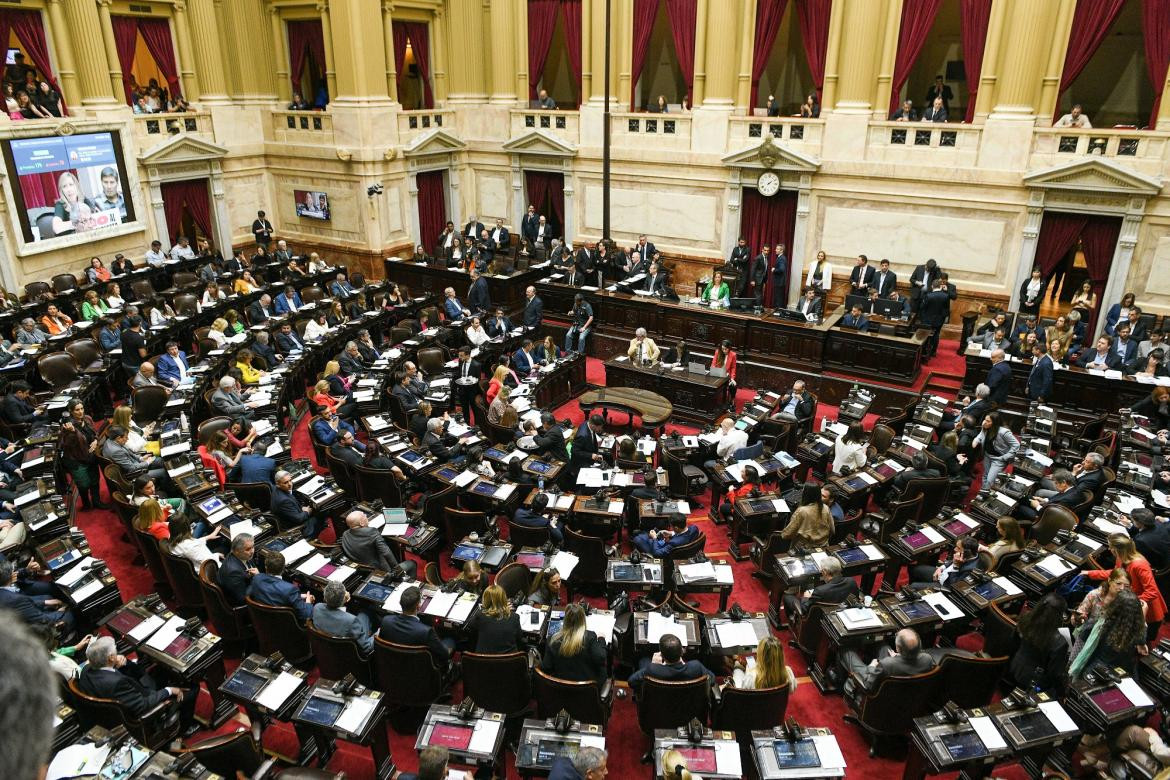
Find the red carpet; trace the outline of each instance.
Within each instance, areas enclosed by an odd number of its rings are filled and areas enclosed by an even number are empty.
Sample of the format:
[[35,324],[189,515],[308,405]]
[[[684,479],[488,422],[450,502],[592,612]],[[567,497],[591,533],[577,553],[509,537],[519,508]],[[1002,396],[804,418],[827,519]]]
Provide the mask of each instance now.
[[[830,727],[837,736],[849,765],[848,777],[878,780],[900,775],[902,759],[869,759],[868,745],[855,727],[840,720],[846,706],[839,696],[822,696],[807,678],[804,660],[798,651],[787,648],[788,632],[778,634],[785,643],[787,661],[802,681],[789,703],[788,714],[804,725]],[[106,560],[117,579],[124,599],[152,590],[152,580],[146,568],[133,565],[133,544],[122,540],[120,526],[113,512],[92,510],[79,516],[79,524],[89,538],[95,555]],[[648,768],[638,760],[649,744],[638,728],[634,701],[630,697],[616,699],[609,727],[610,769],[613,777],[645,776]],[[769,596],[762,582],[751,577],[752,565],[749,560],[735,565],[736,582],[730,599],[749,611],[765,611]],[[373,774],[369,752],[357,747],[342,744],[328,767],[335,771],[344,771],[352,778],[370,778]],[[417,766],[414,734],[398,734],[391,730],[392,755],[399,768],[413,771]],[[707,521],[705,509],[692,515],[708,538],[708,554],[714,558],[727,559],[725,530]],[[295,752],[295,740],[292,729],[277,723],[265,732],[265,744],[286,753]],[[306,423],[300,424],[291,439],[294,456],[313,459]],[[590,358],[587,373],[590,384],[604,384],[602,362]],[[578,424],[582,417],[574,401],[556,410],[557,418],[569,417]],[[717,599],[713,596],[699,596],[701,610],[715,611]],[[944,343],[934,362],[953,363]],[[754,396],[754,390],[740,389],[737,397],[740,404]],[[507,753],[508,778],[517,777],[511,753]],[[1008,778],[1024,777],[1013,768],[995,773]],[[835,409],[822,405],[817,415],[835,417]],[[219,732],[233,731],[239,724],[229,721]],[[201,699],[201,712],[210,707],[205,694]],[[454,699],[458,702],[462,693],[456,688]],[[196,735],[196,742],[211,733]],[[695,429],[678,426],[681,432]],[[872,416],[865,423],[872,426]],[[949,354],[954,355],[953,341]],[[938,370],[934,364],[927,370]]]

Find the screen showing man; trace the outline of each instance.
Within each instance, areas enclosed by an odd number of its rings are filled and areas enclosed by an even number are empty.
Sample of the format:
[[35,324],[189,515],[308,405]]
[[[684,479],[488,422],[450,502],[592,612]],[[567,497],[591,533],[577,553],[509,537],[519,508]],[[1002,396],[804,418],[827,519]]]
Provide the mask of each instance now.
[[124,195],[128,188],[118,135],[112,132],[10,140],[4,147],[9,171],[20,185],[15,190],[25,240],[31,242],[72,235],[92,233],[136,220],[131,206]]
[[294,190],[294,196],[296,204],[296,213],[300,217],[322,220],[330,220],[328,196],[325,192],[301,190]]

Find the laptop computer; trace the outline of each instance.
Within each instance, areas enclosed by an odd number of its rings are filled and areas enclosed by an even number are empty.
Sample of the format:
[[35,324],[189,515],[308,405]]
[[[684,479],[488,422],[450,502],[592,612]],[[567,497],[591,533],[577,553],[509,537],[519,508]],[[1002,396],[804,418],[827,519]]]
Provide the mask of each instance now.
[[709,376],[716,378],[727,376],[727,373],[725,369],[721,367],[711,367],[708,372]]
[[688,363],[688,372],[693,373],[707,373],[707,367],[702,363],[692,361]]

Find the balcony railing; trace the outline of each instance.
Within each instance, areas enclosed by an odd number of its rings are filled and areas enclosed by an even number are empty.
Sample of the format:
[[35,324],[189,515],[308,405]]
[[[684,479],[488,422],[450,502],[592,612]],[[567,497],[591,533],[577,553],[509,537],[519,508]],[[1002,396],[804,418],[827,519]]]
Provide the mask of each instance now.
[[214,130],[211,112],[191,112],[150,114],[133,116],[135,137],[147,144],[152,144],[167,136],[189,134],[200,134],[214,140]]
[[796,117],[762,117],[734,116],[730,118],[729,153],[759,143],[765,134],[770,135],[775,142],[799,151],[815,155],[820,153],[824,124],[824,120]]
[[1109,158],[1149,175],[1161,175],[1170,159],[1170,132],[1118,128],[1102,129],[1038,128],[1033,133],[1030,168],[1041,168],[1061,164],[1082,156],[1095,155]]
[[580,119],[578,111],[564,110],[547,110],[515,109],[511,111],[510,134],[513,138],[535,130],[542,130],[572,145],[578,144],[580,133]]
[[428,109],[426,110],[413,110],[400,112],[398,116],[398,122],[399,142],[405,145],[418,135],[429,132],[434,129],[443,129],[455,134],[455,112],[451,109]]
[[917,122],[870,121],[866,158],[871,161],[892,162],[914,161],[927,164],[974,166],[977,160],[982,130],[980,126],[960,124]]
[[628,146],[634,145],[647,149],[676,150],[689,150],[691,143],[692,118],[685,114],[611,113],[613,144]]
[[300,111],[272,110],[270,129],[273,142],[309,145],[334,145],[334,140],[332,118],[328,113],[316,111]]

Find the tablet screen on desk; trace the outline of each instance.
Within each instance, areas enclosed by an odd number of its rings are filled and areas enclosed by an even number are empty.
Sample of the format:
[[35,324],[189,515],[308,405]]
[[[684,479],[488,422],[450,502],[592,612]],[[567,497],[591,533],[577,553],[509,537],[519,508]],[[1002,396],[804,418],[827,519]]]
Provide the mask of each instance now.
[[1103,713],[1110,714],[1124,710],[1133,706],[1131,701],[1116,687],[1112,687],[1090,695],[1091,699]]
[[393,588],[377,582],[368,582],[360,588],[358,595],[362,597],[382,603],[392,594]]
[[546,561],[546,556],[542,553],[535,553],[530,552],[526,553],[518,553],[515,561],[529,568],[543,568]]
[[988,581],[972,588],[972,591],[988,601],[990,601],[1005,595],[1006,591],[993,581]]
[[491,447],[484,451],[485,457],[496,459],[503,459],[507,457],[507,453],[495,447]]
[[546,474],[550,472],[552,468],[551,464],[542,461],[534,460],[529,463],[526,468],[532,472],[540,474]]
[[165,653],[174,658],[181,658],[186,651],[194,644],[194,640],[186,635],[180,634],[164,649]]
[[334,724],[344,708],[344,702],[331,700],[316,696],[311,696],[304,706],[300,714],[301,718],[310,722],[328,727]]
[[1035,711],[1009,719],[1011,723],[1026,741],[1032,741],[1046,738],[1058,733],[1056,728],[1042,711]]
[[641,567],[630,564],[618,564],[613,566],[613,578],[617,581],[633,581],[641,579]]
[[934,618],[938,616],[932,606],[924,601],[916,601],[900,604],[898,608],[900,609],[907,619],[913,620],[923,618]]
[[778,740],[774,742],[775,757],[779,768],[784,769],[811,768],[820,766],[820,759],[814,742],[810,739],[802,739],[796,741]]
[[452,481],[461,473],[457,470],[449,467],[444,467],[437,470],[436,475],[440,478],[450,481]]
[[845,482],[846,486],[852,490],[860,490],[865,488],[869,484],[866,480],[859,476],[850,479]]
[[771,500],[767,499],[754,499],[749,502],[749,507],[753,513],[771,513],[775,508]]
[[551,764],[557,757],[575,758],[579,748],[580,743],[553,739],[541,739],[538,743],[536,754],[536,763],[540,765]]
[[444,724],[436,724],[432,730],[429,740],[429,745],[465,750],[469,745],[473,731],[472,727]]
[[864,550],[859,547],[853,548],[845,548],[840,550],[835,553],[840,560],[845,563],[855,563],[865,561],[869,559]]
[[484,555],[484,548],[474,545],[461,544],[456,547],[451,557],[465,561],[472,560],[477,561]]
[[686,761],[688,771],[699,773],[708,772],[715,772],[717,767],[715,749],[711,748],[676,748]]
[[245,699],[254,700],[259,691],[266,684],[267,679],[261,676],[239,668],[224,684],[224,690]]
[[958,733],[954,733],[942,735],[940,739],[950,756],[952,760],[959,761],[976,758],[987,755],[988,751],[978,734],[972,730]]
[[423,456],[418,452],[411,450],[406,450],[399,454],[400,458],[408,463],[414,463],[422,459]]
[[482,495],[490,496],[494,496],[496,491],[496,487],[493,483],[480,481],[482,482],[477,483],[472,492]]

